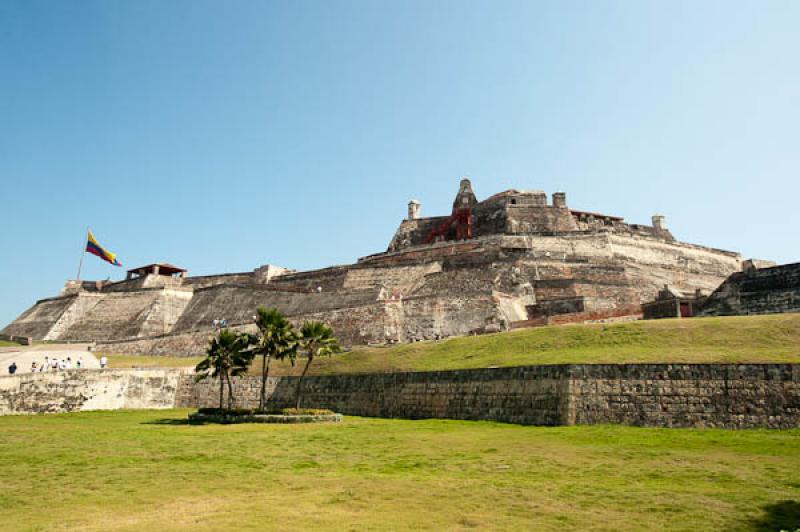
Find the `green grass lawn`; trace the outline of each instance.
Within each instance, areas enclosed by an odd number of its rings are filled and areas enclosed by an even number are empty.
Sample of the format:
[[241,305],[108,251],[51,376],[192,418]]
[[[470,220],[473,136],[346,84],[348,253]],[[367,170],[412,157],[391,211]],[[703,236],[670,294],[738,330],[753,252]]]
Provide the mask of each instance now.
[[[418,371],[538,364],[583,363],[630,363],[683,362],[706,363],[767,362],[800,362],[800,313],[789,314],[735,317],[654,320],[612,324],[585,324],[534,328],[474,337],[464,337],[432,342],[424,342],[381,348],[358,348],[350,352],[315,361],[311,371],[317,374],[355,372]],[[277,367],[276,374],[299,371],[284,364]]]
[[84,530],[246,529],[399,530],[493,529],[498,530],[771,530],[800,528],[800,431],[651,429],[617,426],[566,427],[550,428],[442,420],[411,421],[346,417],[342,424],[292,425],[185,425],[187,410],[98,412],[0,418],[0,510],[3,530],[79,529]]
[[0,347],[19,347],[20,345],[19,343],[15,342],[0,340]]

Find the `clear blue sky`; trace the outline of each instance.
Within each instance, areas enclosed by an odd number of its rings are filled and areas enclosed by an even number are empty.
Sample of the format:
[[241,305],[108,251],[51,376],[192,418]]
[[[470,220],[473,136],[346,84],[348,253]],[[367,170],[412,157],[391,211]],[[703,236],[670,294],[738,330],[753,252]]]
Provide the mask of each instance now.
[[[422,201],[422,215],[447,214],[461,176],[469,176],[480,199],[505,188],[563,189],[571,207],[624,216],[630,222],[648,223],[653,212],[662,212],[677,238],[783,262],[800,261],[797,206],[800,187],[800,2],[600,1],[567,2],[331,1],[72,1],[0,0],[0,250],[0,324],[4,325],[39,298],[55,295],[67,279],[75,277],[86,226],[128,267],[162,260],[186,267],[194,274],[248,271],[266,262],[301,269],[344,263],[385,248],[412,197]],[[87,254],[83,277],[120,279],[125,272]]]

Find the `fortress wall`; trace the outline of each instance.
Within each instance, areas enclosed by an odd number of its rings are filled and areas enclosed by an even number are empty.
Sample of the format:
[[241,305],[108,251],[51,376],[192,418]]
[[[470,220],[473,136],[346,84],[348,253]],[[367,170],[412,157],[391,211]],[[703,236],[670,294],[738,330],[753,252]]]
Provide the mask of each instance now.
[[102,291],[106,293],[111,292],[125,292],[159,288],[178,288],[184,285],[184,278],[173,277],[162,275],[149,274],[144,276],[112,283],[103,286]]
[[180,332],[210,328],[214,319],[224,318],[231,324],[250,323],[258,306],[275,307],[288,316],[295,316],[360,306],[374,304],[378,295],[377,291],[357,291],[342,293],[320,292],[306,293],[284,292],[253,286],[220,285],[197,291],[174,327],[174,332]]
[[680,290],[691,292],[698,288],[709,291],[713,290],[731,274],[741,269],[741,258],[738,254],[687,244],[667,242],[634,236],[620,235],[611,235],[610,240],[614,255],[625,264],[632,282],[641,288],[641,301],[652,300],[659,289],[668,284]]
[[333,292],[342,289],[346,276],[353,266],[337,266],[333,267],[303,272],[298,272],[282,275],[271,280],[269,284],[277,289],[283,289],[291,291],[312,293],[317,291],[317,287],[321,287],[323,292]]
[[507,198],[501,196],[489,198],[477,204],[472,208],[473,216],[474,236],[480,237],[482,236],[503,234],[507,228],[507,214],[505,206]]
[[403,220],[394,235],[388,247],[388,251],[396,251],[410,246],[421,245],[429,233],[449,218],[446,216],[439,216],[435,217],[420,218],[413,220]]
[[45,339],[62,316],[77,300],[77,296],[71,295],[62,297],[41,300],[27,310],[1,331],[3,334],[32,337],[37,340]]
[[139,278],[122,280],[122,281],[113,282],[103,286],[102,291],[106,293],[111,292],[119,292],[134,291],[143,289],[145,278],[140,276]]
[[[201,356],[205,354],[211,339],[216,331],[210,329],[188,331],[178,333],[139,338],[98,342],[92,350],[98,352],[158,356],[176,356],[180,357]],[[235,330],[244,330],[248,332],[255,332],[255,325],[230,327]]]
[[322,321],[333,328],[341,346],[365,345],[372,343],[382,343],[388,340],[386,327],[390,325],[387,319],[386,308],[382,302],[373,302],[372,304],[342,309],[334,309],[323,312],[313,312],[289,318],[296,326],[300,326],[303,321],[310,320]]
[[710,316],[719,315],[761,314],[783,312],[800,312],[800,263],[750,270],[732,274],[706,301],[701,308],[700,315]]
[[191,378],[184,378],[187,371],[172,369],[138,370],[84,370],[21,374],[0,377],[0,415],[19,414],[52,413],[93,410],[138,409],[153,409],[174,408],[190,390]]
[[481,295],[488,295],[496,288],[495,280],[501,272],[492,268],[490,263],[456,268],[444,266],[442,272],[425,277],[424,281],[411,295],[423,297],[447,297],[470,294]]
[[529,235],[503,236],[500,245],[504,249],[517,249],[530,251],[532,258],[570,260],[581,259],[611,259],[613,255],[610,244],[610,232],[579,232],[575,233],[563,233],[547,235]]
[[[302,407],[327,408],[348,415],[417,419],[434,418],[485,420],[538,425],[583,425],[607,423],[657,427],[776,428],[800,428],[800,364],[696,364],[625,364],[621,365],[555,365],[408,373],[332,375],[307,377],[304,382]],[[193,384],[182,406],[218,407],[218,383],[212,379]],[[297,377],[270,378],[267,389],[271,405],[277,407],[293,406]],[[238,407],[256,407],[258,403],[259,378],[235,378],[235,396]]]
[[504,321],[507,327],[514,318],[505,316],[501,309],[500,302],[490,293],[482,295],[470,295],[464,296],[452,295],[448,297],[413,297],[405,299],[391,310],[387,323],[390,328],[397,330],[398,336],[395,341],[414,341],[464,335],[483,332],[487,327],[502,330]]
[[488,245],[499,238],[487,237],[458,242],[443,242],[401,251],[377,254],[360,258],[357,264],[361,266],[371,266],[375,267],[386,266],[415,265],[426,262],[439,261],[466,253],[483,253]]
[[180,317],[192,299],[193,295],[192,290],[185,290],[165,289],[160,291],[158,296],[150,307],[146,309],[140,319],[141,326],[137,336],[150,336],[167,333],[173,330]]
[[625,267],[617,265],[559,262],[523,262],[520,267],[523,275],[536,280],[533,283],[537,301],[543,301],[576,297],[605,301],[610,305],[629,304],[633,301],[638,301],[636,288],[632,286]]
[[[481,332],[489,325],[494,325],[499,331],[501,321],[506,321],[508,326],[516,318],[505,316],[498,302],[491,294],[477,297],[424,298],[414,297],[396,301],[373,301],[368,304],[310,312],[289,316],[290,320],[297,326],[308,320],[318,320],[327,323],[335,330],[341,345],[346,346],[428,339]],[[95,351],[132,354],[178,356],[196,356],[204,353],[214,332],[210,327],[199,327],[191,330],[177,331],[171,334],[125,340],[104,341],[95,346]],[[249,315],[247,320],[236,322],[228,318],[232,329],[254,331]]]
[[254,272],[243,272],[237,273],[189,277],[182,279],[182,286],[191,288],[196,290],[204,288],[227,283],[232,284],[250,284],[256,281]]
[[569,209],[553,207],[541,207],[518,205],[507,205],[506,210],[506,225],[503,231],[509,234],[556,231],[576,231],[578,227]]
[[443,265],[439,262],[432,262],[419,265],[387,267],[367,267],[350,269],[346,274],[343,284],[343,290],[369,290],[378,291],[383,287],[400,290],[403,294],[410,294],[416,288],[424,283],[427,277],[440,273]]

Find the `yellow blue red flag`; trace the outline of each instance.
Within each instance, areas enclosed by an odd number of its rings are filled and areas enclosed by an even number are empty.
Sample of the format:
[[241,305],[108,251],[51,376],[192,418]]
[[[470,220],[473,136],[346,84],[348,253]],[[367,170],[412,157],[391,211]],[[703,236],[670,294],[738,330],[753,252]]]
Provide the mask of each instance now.
[[85,251],[95,255],[113,265],[122,267],[122,265],[116,258],[116,254],[112,253],[108,251],[98,244],[91,232],[89,230]]

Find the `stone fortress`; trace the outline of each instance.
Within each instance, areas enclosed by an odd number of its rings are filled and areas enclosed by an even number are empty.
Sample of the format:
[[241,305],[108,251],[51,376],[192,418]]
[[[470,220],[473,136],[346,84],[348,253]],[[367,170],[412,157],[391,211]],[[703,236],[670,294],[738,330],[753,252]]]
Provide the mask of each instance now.
[[506,190],[479,202],[468,179],[462,179],[449,216],[420,217],[420,202],[410,201],[407,218],[401,222],[386,251],[365,257],[352,264],[309,271],[295,271],[266,264],[250,272],[188,277],[186,270],[167,264],[154,264],[130,270],[125,280],[114,282],[67,282],[59,296],[41,300],[2,330],[3,334],[46,340],[96,342],[100,351],[176,355],[201,354],[205,349],[215,319],[224,318],[230,326],[249,329],[256,306],[276,307],[295,321],[314,319],[331,323],[344,345],[382,344],[499,331],[521,326],[641,317],[643,303],[654,299],[666,284],[683,294],[710,293],[743,267],[738,253],[680,242],[669,232],[662,216],[653,216],[651,225],[628,224],[620,217],[569,209],[565,193],[555,192],[551,200],[541,191]]

